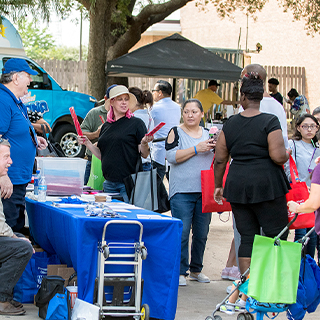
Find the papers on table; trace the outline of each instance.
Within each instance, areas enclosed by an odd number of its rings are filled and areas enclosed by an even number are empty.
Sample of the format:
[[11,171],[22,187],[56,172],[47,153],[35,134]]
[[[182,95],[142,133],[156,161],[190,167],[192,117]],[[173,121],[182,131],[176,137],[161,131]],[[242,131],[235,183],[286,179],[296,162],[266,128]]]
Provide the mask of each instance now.
[[84,208],[88,205],[86,204],[66,203],[53,202],[53,206],[61,208]]
[[137,214],[137,218],[140,219],[158,219],[156,220],[163,219],[173,219],[169,216],[152,214],[148,215],[150,214]]

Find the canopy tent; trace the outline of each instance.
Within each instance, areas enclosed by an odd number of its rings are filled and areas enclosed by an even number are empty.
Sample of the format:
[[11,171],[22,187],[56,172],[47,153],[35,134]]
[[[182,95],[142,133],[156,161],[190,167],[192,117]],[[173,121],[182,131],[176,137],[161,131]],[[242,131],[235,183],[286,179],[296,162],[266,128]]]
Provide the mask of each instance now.
[[176,33],[175,34],[150,44],[139,48],[107,63],[107,70],[108,76],[131,77],[168,77],[184,79],[201,79],[205,80],[216,79],[223,81],[230,81],[234,82],[239,80],[242,69],[234,64],[222,58],[182,36]]

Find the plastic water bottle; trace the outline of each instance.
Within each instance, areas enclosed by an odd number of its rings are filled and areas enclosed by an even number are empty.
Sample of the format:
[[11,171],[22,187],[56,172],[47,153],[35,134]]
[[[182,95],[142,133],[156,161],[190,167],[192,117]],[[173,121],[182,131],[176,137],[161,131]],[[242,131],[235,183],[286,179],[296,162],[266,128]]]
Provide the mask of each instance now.
[[34,177],[34,195],[38,195],[38,190],[40,175],[40,170],[38,170],[37,169],[36,174]]
[[47,186],[45,178],[45,176],[41,176],[40,181],[39,179],[38,194],[38,202],[46,202],[46,198]]

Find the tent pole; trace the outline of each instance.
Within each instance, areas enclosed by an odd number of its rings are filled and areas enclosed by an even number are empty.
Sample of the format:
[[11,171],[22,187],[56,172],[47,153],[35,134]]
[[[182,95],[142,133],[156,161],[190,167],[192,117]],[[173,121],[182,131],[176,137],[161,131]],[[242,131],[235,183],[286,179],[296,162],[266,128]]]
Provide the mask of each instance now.
[[174,101],[178,100],[176,98],[176,90],[177,92],[176,87],[177,82],[175,81],[178,79],[174,78],[173,77],[173,80],[172,91],[173,89],[172,94],[172,100]]

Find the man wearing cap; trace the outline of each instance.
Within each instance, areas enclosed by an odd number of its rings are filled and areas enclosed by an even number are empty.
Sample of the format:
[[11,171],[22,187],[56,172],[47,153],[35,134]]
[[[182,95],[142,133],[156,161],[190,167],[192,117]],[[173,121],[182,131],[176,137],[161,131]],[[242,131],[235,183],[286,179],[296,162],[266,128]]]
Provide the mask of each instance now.
[[230,105],[235,104],[238,102],[228,100],[224,100],[216,93],[217,89],[220,84],[215,80],[210,80],[207,89],[205,89],[198,91],[194,97],[194,98],[199,100],[203,106],[204,114],[206,114],[215,103],[217,106],[221,104],[225,104]]
[[29,120],[26,107],[22,102],[20,98],[28,93],[28,86],[32,80],[30,75],[37,75],[36,71],[32,70],[24,59],[18,59],[14,58],[7,61],[3,67],[0,82],[0,93],[1,97],[0,104],[0,110],[1,114],[0,121],[0,134],[11,143],[11,156],[13,160],[13,164],[9,169],[7,175],[0,177],[0,182],[1,194],[5,216],[8,224],[14,231],[25,233],[24,225],[25,221],[25,202],[26,186],[31,180],[34,161],[36,153],[36,148],[43,149],[47,146],[46,140],[41,137],[37,137],[33,127]]
[[[0,315],[5,315],[10,316],[21,315],[25,313],[22,304],[13,300],[13,289],[21,276],[33,253],[33,249],[32,246],[27,238],[17,236],[6,222],[6,221],[1,200],[0,198],[0,265],[1,263],[0,272]],[[7,175],[8,169],[12,163],[10,156],[10,143],[6,140],[0,137],[0,176],[4,176]]]
[[[166,123],[162,128],[155,133],[154,138],[157,139],[163,139],[163,140],[167,137],[168,133],[171,128],[180,124],[181,112],[180,106],[175,102],[171,98],[172,91],[172,87],[170,83],[164,80],[158,80],[153,89],[152,92],[154,102],[155,102],[150,112],[150,114],[154,122],[154,126],[156,126],[162,122]],[[160,141],[152,144],[151,156],[153,164],[153,167],[157,168],[157,172],[161,178],[162,181],[166,172],[165,157],[166,153],[165,146],[165,141]]]
[[278,79],[274,78],[270,78],[268,81],[268,87],[270,94],[270,96],[277,100],[282,106],[283,104],[283,96],[278,92],[277,87],[279,84],[279,83]]
[[[81,125],[81,128],[84,136],[87,136],[89,140],[93,143],[97,142],[99,137],[101,128],[103,124],[100,116],[106,121],[107,117],[107,113],[109,110],[109,106],[106,102],[109,97],[109,93],[112,88],[117,85],[113,85],[108,88],[104,97],[105,102],[104,105],[91,109],[87,114]],[[92,153],[87,147],[86,149],[87,162],[86,166],[84,180],[84,185],[87,185],[90,175],[91,167]]]

